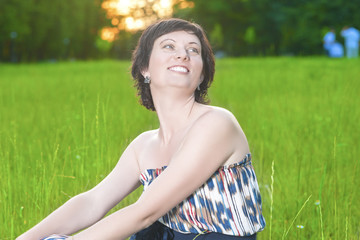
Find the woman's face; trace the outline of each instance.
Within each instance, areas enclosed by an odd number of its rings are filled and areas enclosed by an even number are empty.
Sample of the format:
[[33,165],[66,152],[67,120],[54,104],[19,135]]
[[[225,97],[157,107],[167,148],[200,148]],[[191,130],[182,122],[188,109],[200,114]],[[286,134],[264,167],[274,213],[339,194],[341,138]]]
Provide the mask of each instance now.
[[143,72],[143,75],[151,77],[151,87],[173,87],[187,89],[193,93],[202,80],[203,63],[201,55],[201,45],[200,41],[196,35],[183,31],[176,31],[161,36],[155,40],[149,62],[149,65],[147,70]]

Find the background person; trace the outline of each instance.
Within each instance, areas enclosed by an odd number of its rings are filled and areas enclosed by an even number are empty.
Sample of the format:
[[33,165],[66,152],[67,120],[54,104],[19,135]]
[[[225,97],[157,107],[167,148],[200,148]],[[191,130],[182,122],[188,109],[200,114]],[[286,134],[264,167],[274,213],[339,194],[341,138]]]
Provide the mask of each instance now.
[[347,58],[357,58],[359,53],[359,49],[360,33],[356,28],[347,26],[344,26],[344,27],[341,32],[341,36],[344,37],[345,41],[346,54]]
[[336,39],[335,30],[333,28],[329,28],[331,29],[324,35],[323,40],[323,47],[327,56],[330,56],[330,49],[332,45],[335,41]]
[[344,56],[344,52],[343,45],[340,43],[336,41],[331,45],[331,46],[329,50],[329,57],[334,58],[340,58]]
[[[133,234],[132,239],[166,240],[207,239],[256,239],[256,234],[265,228],[265,221],[262,213],[261,198],[246,137],[233,114],[222,108],[207,105],[207,91],[214,77],[215,65],[213,53],[203,30],[200,26],[181,19],[170,19],[157,22],[144,31],[133,55],[132,74],[143,106],[156,112],[159,120],[159,128],[142,133],[127,147],[113,171],[94,188],[71,199],[30,230],[16,239],[37,240],[53,234],[69,235],[85,229],[72,237],[76,240],[109,239],[125,239]],[[137,202],[122,209],[105,218],[105,214],[125,197],[140,185],[144,184],[144,191]],[[70,239],[71,237],[53,235],[50,239]]]

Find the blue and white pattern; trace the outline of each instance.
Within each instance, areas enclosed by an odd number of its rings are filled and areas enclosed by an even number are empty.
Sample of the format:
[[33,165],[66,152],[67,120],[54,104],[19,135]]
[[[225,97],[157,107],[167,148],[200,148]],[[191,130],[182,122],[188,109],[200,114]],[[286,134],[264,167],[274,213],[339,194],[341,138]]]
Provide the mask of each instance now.
[[[229,235],[238,236],[248,236],[263,230],[265,226],[265,220],[262,213],[261,197],[255,173],[251,161],[251,155],[247,154],[243,160],[238,163],[221,167],[199,188],[191,195],[161,218],[158,220],[162,223],[172,229],[184,233],[193,233],[216,232]],[[149,169],[141,174],[140,180],[144,186],[144,192],[152,181],[164,171],[166,167],[159,169]]]
[[44,238],[40,239],[43,240],[63,240],[68,239],[71,237],[64,235],[51,235],[51,236]]

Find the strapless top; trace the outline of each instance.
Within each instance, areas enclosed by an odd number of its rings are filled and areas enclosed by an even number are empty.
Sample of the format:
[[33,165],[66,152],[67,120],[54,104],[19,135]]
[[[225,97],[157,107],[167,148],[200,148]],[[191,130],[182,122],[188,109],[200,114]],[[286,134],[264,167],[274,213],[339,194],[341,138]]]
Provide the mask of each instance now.
[[[176,231],[184,233],[194,233],[199,234],[207,232],[216,232],[236,236],[248,236],[263,230],[265,226],[265,220],[262,214],[262,210],[261,197],[254,169],[251,163],[251,155],[247,154],[244,159],[237,163],[221,167],[200,187],[192,194],[162,217],[158,221]],[[144,191],[163,171],[167,171],[166,166],[156,169],[146,169],[140,176],[140,180],[144,187]]]

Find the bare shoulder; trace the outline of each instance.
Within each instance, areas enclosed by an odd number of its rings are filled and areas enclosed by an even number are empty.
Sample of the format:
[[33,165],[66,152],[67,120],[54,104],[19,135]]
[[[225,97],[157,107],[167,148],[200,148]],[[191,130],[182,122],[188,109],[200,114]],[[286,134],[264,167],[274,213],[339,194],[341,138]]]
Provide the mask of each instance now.
[[198,125],[202,126],[206,126],[210,125],[221,127],[221,129],[213,129],[217,131],[226,130],[230,130],[241,129],[239,124],[236,118],[233,113],[228,110],[224,108],[212,106],[206,106],[206,111],[199,117],[198,121]]
[[224,146],[224,149],[228,148],[231,156],[224,164],[230,164],[238,161],[250,152],[246,136],[236,118],[233,113],[226,109],[220,107],[206,106],[207,110],[200,116],[194,125],[192,130],[188,135],[195,138],[198,136],[203,139],[198,139],[198,141],[205,144],[210,141],[207,139],[212,139],[211,141],[217,146]]
[[140,147],[142,147],[157,134],[158,130],[148,130],[150,131],[146,131],[140,134],[132,141],[130,145],[132,145],[132,146],[135,150],[139,148]]

